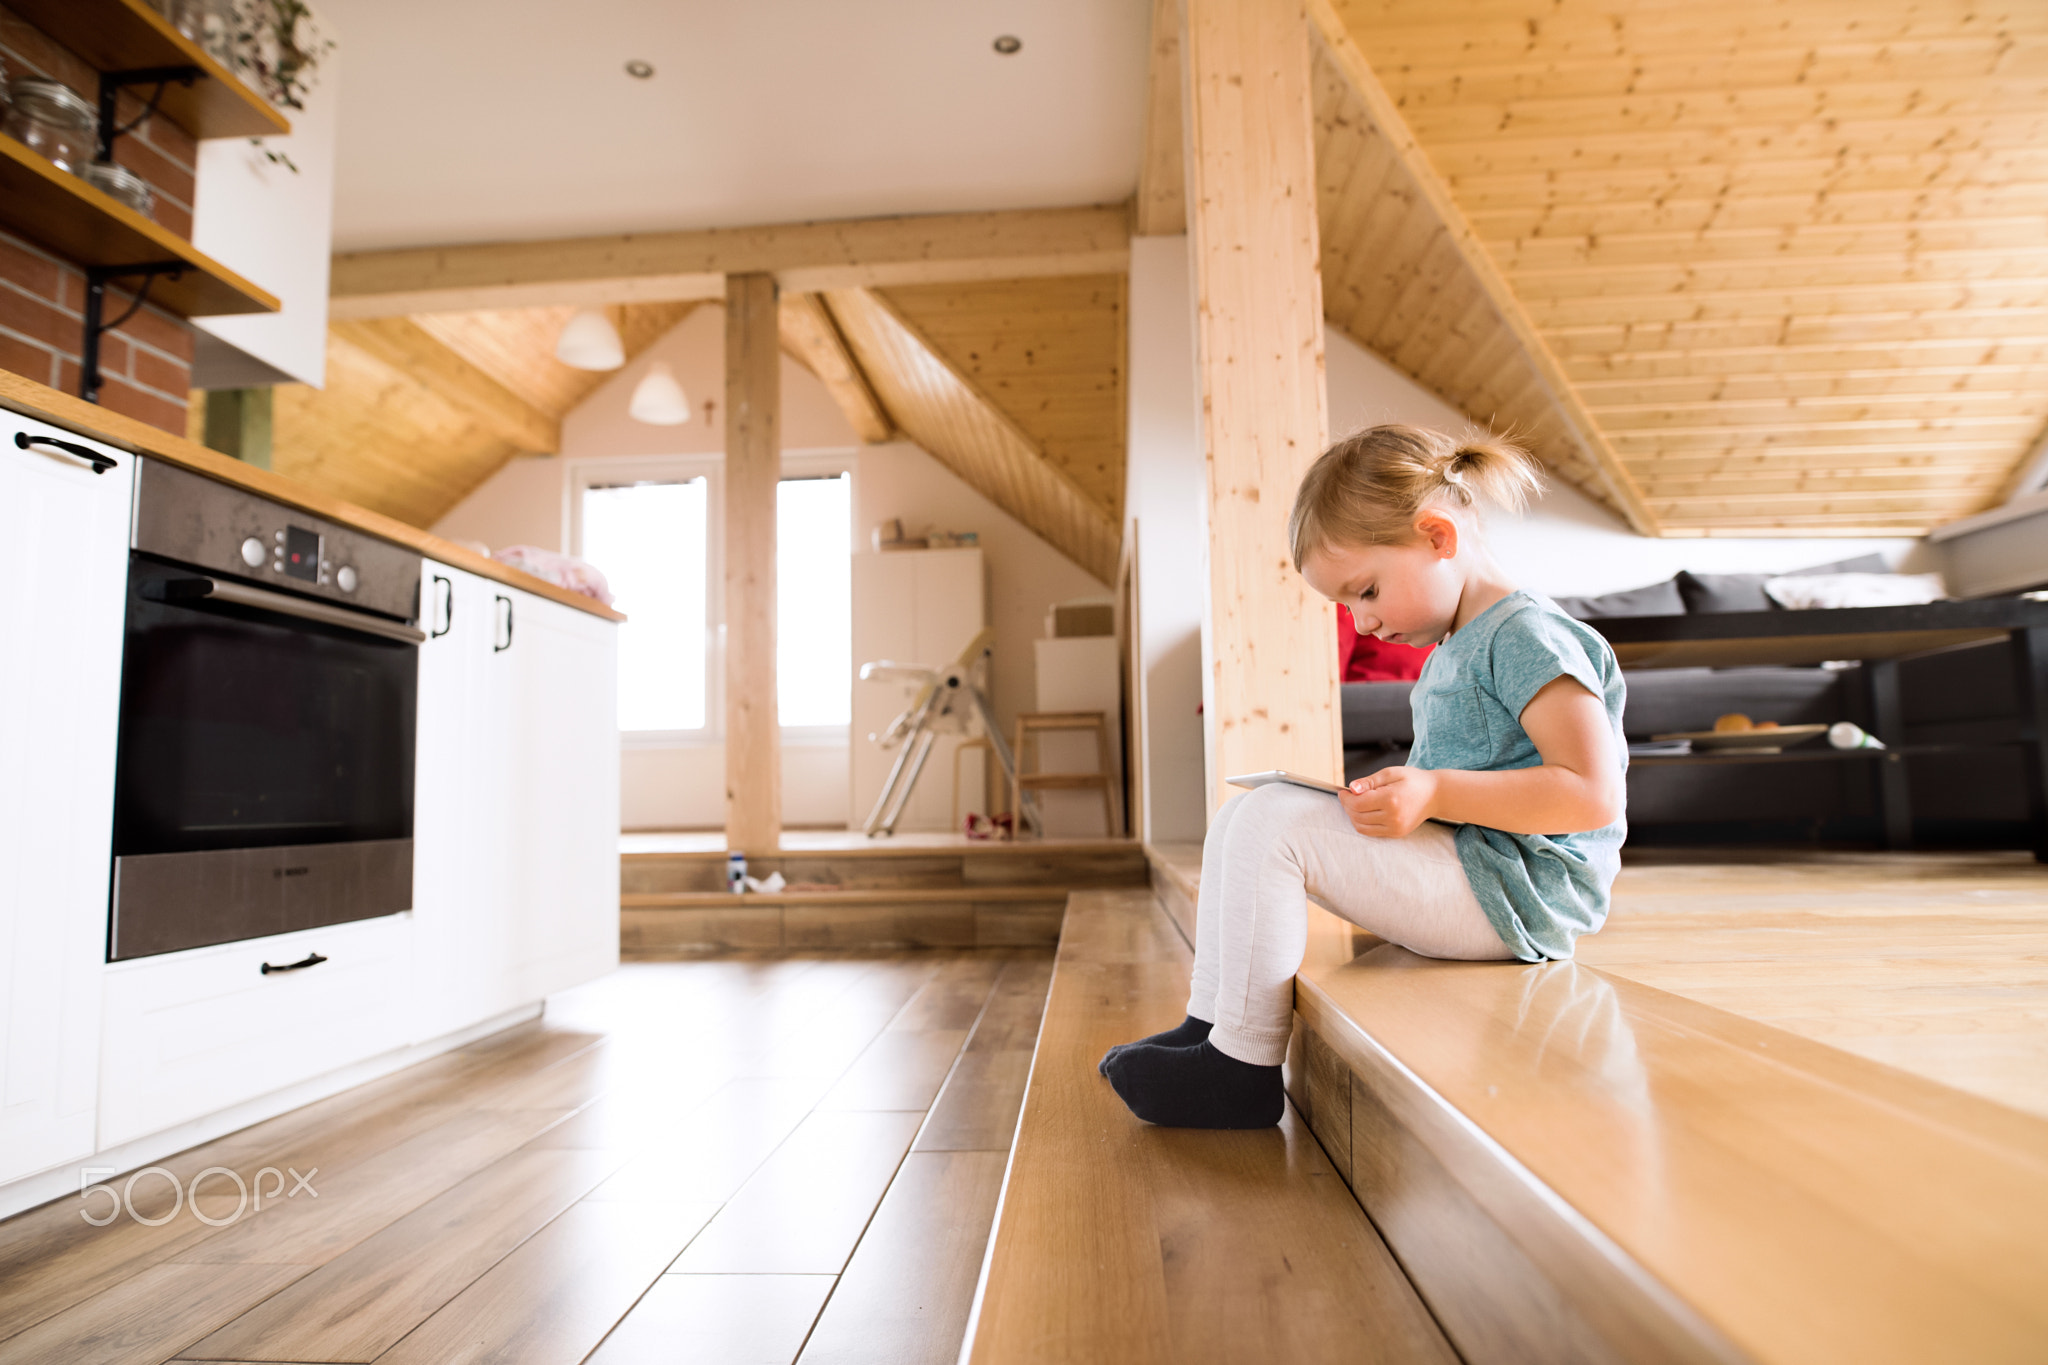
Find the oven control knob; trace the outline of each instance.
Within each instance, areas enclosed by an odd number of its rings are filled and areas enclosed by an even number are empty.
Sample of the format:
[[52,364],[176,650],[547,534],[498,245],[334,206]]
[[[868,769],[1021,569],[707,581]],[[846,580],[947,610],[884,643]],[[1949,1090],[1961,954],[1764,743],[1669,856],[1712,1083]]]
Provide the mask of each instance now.
[[358,584],[358,578],[357,571],[351,566],[343,565],[335,573],[335,584],[344,592],[354,592]]
[[259,538],[252,536],[242,542],[239,550],[242,561],[250,568],[260,568],[267,557],[266,547]]

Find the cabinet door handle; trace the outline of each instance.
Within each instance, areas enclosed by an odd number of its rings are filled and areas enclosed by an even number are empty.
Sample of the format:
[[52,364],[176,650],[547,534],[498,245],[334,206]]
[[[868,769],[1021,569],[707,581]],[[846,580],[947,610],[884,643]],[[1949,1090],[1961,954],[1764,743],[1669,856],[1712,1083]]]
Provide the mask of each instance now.
[[503,621],[504,633],[503,643],[499,643],[494,640],[494,652],[502,652],[510,649],[513,643],[514,625],[514,601],[501,595],[495,595],[495,601],[504,607]]
[[429,633],[429,638],[438,638],[448,633],[452,628],[453,602],[452,581],[439,575],[432,575],[432,581],[440,587],[440,626]]
[[102,474],[117,467],[117,461],[101,452],[80,444],[51,437],[31,434],[27,432],[16,432],[14,439],[15,446],[25,451],[37,445],[52,447],[90,463],[95,474]]
[[315,953],[310,953],[307,957],[297,962],[279,965],[264,961],[261,966],[261,974],[292,971],[312,967],[328,960],[325,956]]

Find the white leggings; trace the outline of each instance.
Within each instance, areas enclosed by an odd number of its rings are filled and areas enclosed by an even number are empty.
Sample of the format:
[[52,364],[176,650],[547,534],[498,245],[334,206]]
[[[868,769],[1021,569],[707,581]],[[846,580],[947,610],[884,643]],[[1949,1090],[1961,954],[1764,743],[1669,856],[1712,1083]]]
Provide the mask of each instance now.
[[1292,983],[1306,949],[1306,902],[1310,896],[1352,923],[1389,942],[1433,958],[1499,961],[1513,956],[1474,898],[1447,827],[1426,823],[1404,839],[1381,839],[1358,834],[1335,797],[1278,783],[1232,799],[1216,815],[1205,841],[1197,911],[1196,952],[1188,1014],[1214,1024],[1210,1039],[1224,1053],[1247,1063],[1272,1066],[1283,1062],[1291,1030]]

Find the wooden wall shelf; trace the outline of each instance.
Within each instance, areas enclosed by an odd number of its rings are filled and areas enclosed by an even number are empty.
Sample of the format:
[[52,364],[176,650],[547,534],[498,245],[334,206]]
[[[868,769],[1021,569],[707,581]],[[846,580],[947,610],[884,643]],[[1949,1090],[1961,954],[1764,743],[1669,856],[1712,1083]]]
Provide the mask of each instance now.
[[[188,87],[172,85],[165,92],[158,111],[196,138],[285,135],[291,132],[290,122],[265,99],[175,29],[143,0],[8,0],[10,9],[102,73],[179,66],[197,66],[205,75]],[[77,92],[89,102],[97,101],[97,90]],[[146,99],[147,87],[135,91]]]
[[16,140],[0,134],[0,224],[81,266],[126,266],[180,259],[190,267],[178,280],[160,279],[151,292],[152,301],[183,317],[279,311],[280,300],[194,249],[191,244],[45,159]]

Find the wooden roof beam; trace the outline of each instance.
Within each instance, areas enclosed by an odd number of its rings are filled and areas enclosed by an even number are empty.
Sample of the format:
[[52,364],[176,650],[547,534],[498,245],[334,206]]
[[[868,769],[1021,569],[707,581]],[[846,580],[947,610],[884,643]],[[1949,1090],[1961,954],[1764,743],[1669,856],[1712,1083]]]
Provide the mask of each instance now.
[[1187,230],[1185,154],[1183,123],[1183,65],[1180,38],[1180,0],[1154,0],[1140,176],[1132,232],[1143,236],[1184,234]]
[[1485,247],[1348,30],[1339,10],[1346,0],[1307,0],[1308,15],[1337,66],[1364,104],[1402,167],[1408,172],[1454,248],[1472,274],[1544,387],[1554,412],[1595,470],[1612,500],[1634,530],[1649,537],[1662,533],[1639,488],[1595,421],[1511,287]]
[[887,441],[894,433],[894,423],[876,396],[870,382],[845,341],[822,296],[817,294],[782,295],[779,307],[780,346],[820,380],[860,439],[869,444]]
[[522,451],[553,454],[561,449],[560,419],[537,408],[410,319],[397,317],[368,320],[342,320],[329,323],[332,334],[411,378]]
[[356,319],[429,312],[724,298],[727,274],[772,273],[784,293],[924,283],[1124,271],[1129,261],[1130,212],[1126,205],[864,219],[540,241],[416,248],[339,254],[332,261],[330,317]]

